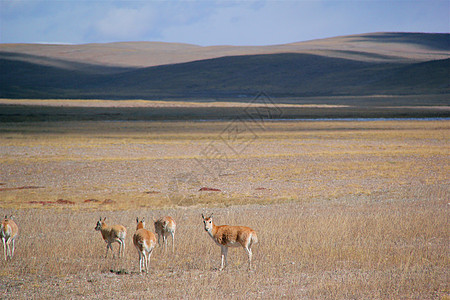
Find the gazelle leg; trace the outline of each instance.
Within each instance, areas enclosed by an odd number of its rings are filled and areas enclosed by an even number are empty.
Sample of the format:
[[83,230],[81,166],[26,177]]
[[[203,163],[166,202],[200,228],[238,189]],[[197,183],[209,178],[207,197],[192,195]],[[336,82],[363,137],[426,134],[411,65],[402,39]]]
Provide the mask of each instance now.
[[150,266],[150,260],[153,250],[153,249],[149,251],[147,259],[147,274]]
[[142,252],[141,263],[142,261],[142,271],[145,272],[146,272],[146,253],[144,249]]
[[144,272],[148,274],[148,265],[147,258],[147,254],[144,250],[143,255],[143,262],[144,268],[143,266]]
[[144,249],[143,254],[142,260],[143,268],[144,272],[148,273],[147,270],[147,254],[145,250]]
[[248,256],[248,269],[251,270],[251,264],[252,256],[252,252],[251,248],[247,247],[249,248],[245,248],[246,251]]
[[174,253],[174,232],[171,233],[172,237],[172,253]]
[[11,254],[11,260],[13,258],[15,249],[15,239],[12,239],[12,243]]
[[141,274],[142,270],[142,255],[141,251],[138,252],[139,256],[139,271]]
[[10,238],[7,242],[7,257],[8,255],[9,259],[12,259],[12,253],[11,244],[12,240]]
[[224,247],[225,250],[224,251],[225,267],[229,266],[228,265],[227,256],[228,251],[228,247]]
[[3,245],[4,251],[4,257],[6,261],[7,259],[7,247],[5,238],[2,238]]
[[228,265],[227,264],[227,256],[228,248],[225,246],[221,246],[221,266],[219,270],[220,271],[224,269],[224,266]]
[[114,257],[114,255],[113,250],[111,244],[112,243],[107,243],[106,253],[105,258],[107,258],[108,250],[110,248],[113,255],[113,259]]
[[125,245],[124,240],[120,239],[117,240],[119,244],[119,249],[118,256],[119,258],[124,256],[124,249]]

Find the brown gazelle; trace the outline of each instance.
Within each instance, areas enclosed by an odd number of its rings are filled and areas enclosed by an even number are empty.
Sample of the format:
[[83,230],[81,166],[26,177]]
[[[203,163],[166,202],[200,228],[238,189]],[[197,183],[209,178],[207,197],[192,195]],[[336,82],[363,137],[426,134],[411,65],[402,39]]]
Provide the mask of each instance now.
[[237,247],[241,246],[246,250],[248,257],[248,263],[249,271],[251,268],[252,253],[251,246],[258,242],[257,234],[254,230],[248,227],[242,226],[233,226],[225,225],[217,226],[213,223],[212,219],[212,215],[205,218],[203,214],[202,215],[204,226],[205,231],[207,231],[210,236],[221,248],[221,266],[219,270],[223,270],[227,263],[227,257],[228,247]]
[[156,245],[156,238],[154,234],[150,231],[145,229],[145,223],[143,218],[140,222],[136,217],[137,225],[136,231],[133,237],[133,242],[139,254],[139,270],[141,273],[143,268],[147,274],[149,268],[151,255]]
[[118,258],[124,255],[125,247],[125,240],[127,231],[125,227],[121,225],[115,225],[109,226],[105,223],[106,217],[102,220],[101,217],[96,226],[94,230],[100,231],[104,240],[107,244],[105,259],[108,253],[108,247],[113,254],[114,259],[114,254],[111,243],[116,242],[119,244]]
[[161,218],[154,222],[155,231],[158,236],[158,244],[161,245],[160,241],[162,237],[164,247],[164,251],[166,251],[167,245],[168,236],[171,235],[172,237],[172,252],[174,252],[174,237],[176,229],[176,224],[175,220],[171,217],[170,216],[166,216],[166,217]]
[[1,237],[3,244],[5,261],[9,258],[12,259],[14,254],[15,246],[15,238],[17,237],[18,231],[18,227],[16,223],[12,220],[6,216],[5,217],[2,221],[0,229],[0,237]]

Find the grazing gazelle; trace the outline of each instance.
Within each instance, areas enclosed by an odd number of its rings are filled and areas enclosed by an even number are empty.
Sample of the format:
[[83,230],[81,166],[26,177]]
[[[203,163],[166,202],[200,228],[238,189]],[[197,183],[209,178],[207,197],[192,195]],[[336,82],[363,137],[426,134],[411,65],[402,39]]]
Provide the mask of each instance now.
[[251,246],[258,242],[257,234],[254,230],[248,227],[242,226],[233,226],[225,225],[217,226],[213,223],[212,219],[212,215],[205,218],[203,214],[202,215],[204,226],[205,231],[207,231],[210,236],[221,248],[221,266],[219,270],[223,270],[224,267],[227,263],[227,257],[228,247],[237,247],[242,246],[246,250],[248,257],[249,270],[251,269],[251,265],[252,253]]
[[109,226],[105,224],[106,217],[102,220],[101,217],[96,226],[94,230],[100,231],[104,240],[107,244],[105,259],[108,253],[108,247],[113,254],[114,259],[114,254],[111,243],[115,242],[119,243],[119,250],[118,255],[120,259],[121,254],[124,255],[125,247],[125,240],[127,231],[125,227],[121,225],[115,225]]
[[141,273],[143,268],[147,274],[150,263],[150,258],[153,251],[156,245],[156,238],[154,234],[150,231],[145,229],[145,223],[143,218],[140,222],[136,217],[137,225],[136,231],[133,237],[133,242],[139,254],[139,270]]
[[2,221],[0,229],[0,236],[2,240],[3,244],[5,261],[9,258],[12,259],[14,254],[15,244],[15,239],[18,233],[18,227],[16,223],[12,220],[6,216],[5,217]]
[[161,245],[160,240],[162,236],[162,238],[164,245],[164,251],[166,251],[167,246],[167,242],[169,234],[172,236],[172,252],[174,252],[174,237],[176,229],[176,223],[172,217],[168,216],[165,217],[161,218],[154,222],[155,231],[158,237],[158,245]]

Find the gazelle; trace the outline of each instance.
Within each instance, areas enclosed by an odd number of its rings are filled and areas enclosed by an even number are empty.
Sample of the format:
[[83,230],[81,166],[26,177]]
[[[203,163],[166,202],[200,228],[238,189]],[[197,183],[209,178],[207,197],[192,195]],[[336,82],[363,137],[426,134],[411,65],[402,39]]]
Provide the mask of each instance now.
[[242,246],[246,250],[248,257],[248,267],[250,271],[251,265],[252,253],[251,246],[258,242],[257,234],[254,230],[248,227],[242,226],[235,226],[225,225],[217,226],[213,223],[212,218],[212,214],[208,217],[205,218],[203,214],[202,215],[204,226],[205,231],[207,231],[210,236],[221,248],[221,266],[219,270],[223,270],[223,269],[227,264],[227,257],[228,247],[237,247]]
[[166,217],[161,218],[154,222],[155,231],[158,236],[158,245],[161,245],[160,241],[162,236],[162,238],[164,245],[164,251],[166,251],[167,246],[167,242],[169,234],[172,236],[172,251],[174,254],[174,237],[176,229],[176,224],[175,220],[171,217],[170,216],[166,216]]
[[0,229],[0,237],[1,237],[3,244],[5,261],[9,258],[12,259],[14,254],[15,246],[15,238],[17,237],[18,231],[18,227],[16,223],[12,220],[6,216],[5,217],[2,221]]
[[125,246],[125,240],[127,231],[125,227],[121,225],[115,225],[109,226],[105,223],[106,217],[102,220],[101,217],[96,226],[94,230],[100,231],[104,240],[107,244],[105,259],[108,253],[108,247],[113,254],[114,259],[114,254],[111,243],[115,242],[119,243],[119,250],[118,255],[120,259],[121,255],[121,252],[124,256]]
[[142,272],[142,269],[145,269],[145,272],[148,273],[150,262],[150,258],[153,251],[156,245],[156,238],[154,234],[150,231],[144,228],[145,223],[143,218],[140,222],[138,217],[136,218],[137,226],[135,234],[133,236],[133,242],[139,254],[139,271]]

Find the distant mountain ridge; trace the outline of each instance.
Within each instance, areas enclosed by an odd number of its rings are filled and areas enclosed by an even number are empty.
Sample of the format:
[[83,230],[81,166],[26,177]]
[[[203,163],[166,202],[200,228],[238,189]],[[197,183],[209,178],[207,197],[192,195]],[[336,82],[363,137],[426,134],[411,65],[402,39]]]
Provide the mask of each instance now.
[[275,97],[343,96],[368,95],[413,95],[448,94],[450,86],[450,35],[425,33],[376,33],[340,37],[282,45],[249,47],[225,46],[204,47],[186,44],[152,43],[147,42],[74,45],[0,44],[0,98],[68,98],[129,99],[202,98],[212,99],[235,98],[244,99],[264,90]]
[[98,44],[65,45],[51,44],[0,44],[0,53],[12,53],[24,55],[23,61],[27,61],[27,57],[39,57],[42,62],[46,59],[52,60],[56,59],[67,61],[97,65],[127,67],[145,67],[194,61],[229,56],[286,53],[293,53],[312,54],[356,60],[367,60],[396,62],[407,61],[423,61],[443,59],[448,58],[450,49],[450,38],[448,33],[393,33],[374,33],[336,37],[278,45],[260,46],[200,46],[189,44],[158,42],[121,42]]

